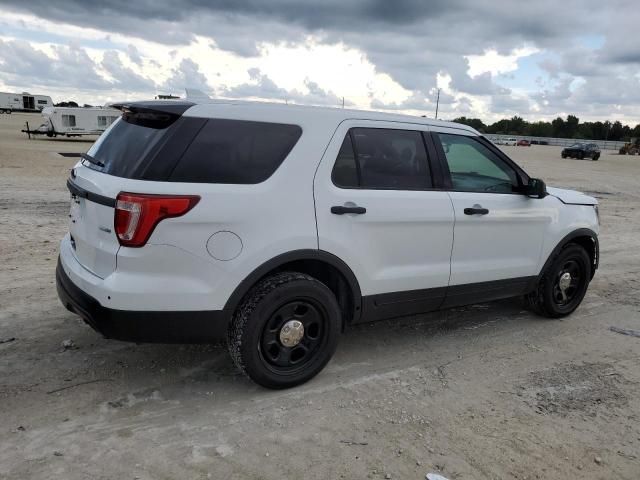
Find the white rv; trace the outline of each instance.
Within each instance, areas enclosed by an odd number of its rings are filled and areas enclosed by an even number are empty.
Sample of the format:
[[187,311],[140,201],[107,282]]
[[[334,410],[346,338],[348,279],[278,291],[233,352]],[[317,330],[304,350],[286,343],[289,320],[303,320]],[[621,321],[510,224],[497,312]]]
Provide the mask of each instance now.
[[36,134],[45,134],[50,137],[54,137],[60,135],[72,136],[91,135],[99,135],[121,115],[120,111],[115,109],[99,107],[46,107],[42,112],[44,119],[42,125],[35,130],[27,133]]
[[45,108],[54,106],[50,96],[40,95],[32,95],[27,92],[19,93],[14,93],[0,92],[0,113],[12,113],[12,111],[35,112],[41,111]]

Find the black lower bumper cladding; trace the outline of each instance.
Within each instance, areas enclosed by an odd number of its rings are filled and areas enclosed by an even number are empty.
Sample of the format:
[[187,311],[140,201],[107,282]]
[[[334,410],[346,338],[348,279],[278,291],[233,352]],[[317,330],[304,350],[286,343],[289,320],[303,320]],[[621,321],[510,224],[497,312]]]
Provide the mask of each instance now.
[[106,308],[72,282],[59,261],[56,270],[56,284],[58,295],[63,305],[70,311],[78,315],[95,330],[107,338],[142,343],[215,343],[226,337],[228,317],[221,310],[205,311],[137,311],[117,310]]

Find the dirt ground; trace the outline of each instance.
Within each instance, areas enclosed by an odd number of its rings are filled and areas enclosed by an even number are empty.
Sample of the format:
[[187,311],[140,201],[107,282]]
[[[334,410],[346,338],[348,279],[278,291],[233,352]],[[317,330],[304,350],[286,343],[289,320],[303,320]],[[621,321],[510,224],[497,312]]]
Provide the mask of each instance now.
[[[310,383],[288,391],[267,391],[237,373],[223,346],[138,345],[105,340],[62,307],[56,296],[54,277],[58,242],[66,231],[69,196],[64,183],[76,159],[59,156],[57,152],[85,152],[90,142],[40,139],[29,141],[19,130],[25,120],[38,124],[37,115],[0,115],[0,343],[0,478],[13,479],[356,479],[422,479],[431,471],[452,479],[640,479],[640,339],[612,332],[610,326],[640,330],[640,158],[605,152],[599,161],[561,160],[558,147],[504,147],[532,175],[544,178],[548,184],[588,191],[602,202],[601,266],[580,309],[562,321],[543,319],[523,311],[517,300],[477,305],[445,312],[351,328],[343,335],[337,354],[324,371]],[[71,349],[61,346],[64,340],[73,340]]]

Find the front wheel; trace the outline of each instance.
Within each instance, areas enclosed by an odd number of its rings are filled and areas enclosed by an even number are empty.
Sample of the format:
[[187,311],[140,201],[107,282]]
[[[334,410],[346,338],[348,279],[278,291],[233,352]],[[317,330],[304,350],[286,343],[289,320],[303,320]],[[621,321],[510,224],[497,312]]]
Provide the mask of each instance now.
[[536,289],[525,296],[525,304],[531,310],[540,315],[552,318],[558,318],[571,314],[581,303],[586,293],[591,277],[591,260],[585,249],[577,244],[570,244],[558,253],[556,257],[542,275]]
[[296,386],[309,380],[321,371],[333,356],[337,346],[342,320],[340,307],[333,292],[323,283],[308,275],[295,272],[282,272],[266,278],[258,283],[247,295],[235,313],[228,331],[228,346],[231,357],[238,368],[255,382],[267,388],[280,389]]

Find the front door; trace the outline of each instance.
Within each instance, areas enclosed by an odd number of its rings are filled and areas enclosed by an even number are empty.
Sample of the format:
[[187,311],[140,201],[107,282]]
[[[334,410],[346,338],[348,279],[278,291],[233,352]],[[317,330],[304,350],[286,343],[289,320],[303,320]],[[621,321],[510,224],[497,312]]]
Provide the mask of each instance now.
[[437,309],[442,303],[449,280],[454,217],[452,205],[447,192],[434,190],[431,178],[431,169],[423,134],[416,125],[404,125],[393,122],[349,121],[340,125],[324,155],[314,180],[319,248],[335,255],[347,263],[358,279],[364,300],[363,320],[371,320],[399,316]]
[[455,213],[454,245],[452,249],[450,286],[445,306],[468,303],[472,301],[506,297],[523,292],[533,277],[537,275],[544,238],[553,220],[554,210],[545,199],[531,198],[521,193],[523,179],[514,166],[477,137],[443,132],[433,134],[437,149],[444,158],[444,167],[449,171],[447,175],[449,193]]

